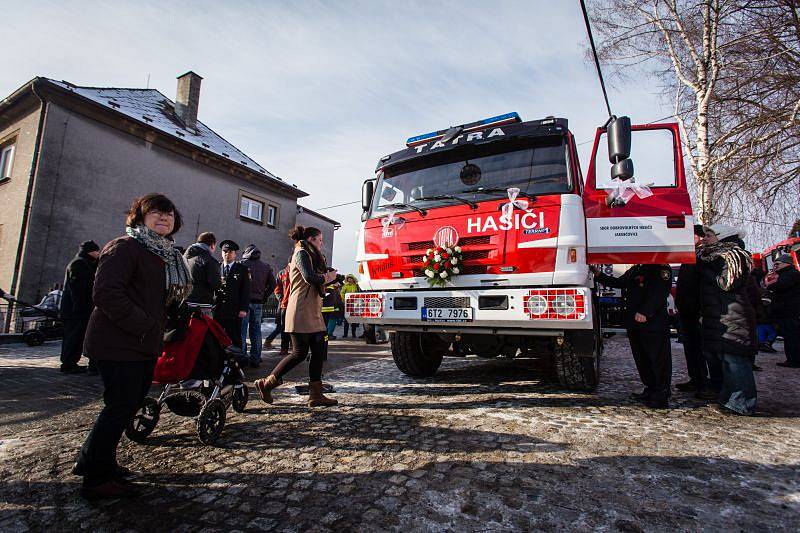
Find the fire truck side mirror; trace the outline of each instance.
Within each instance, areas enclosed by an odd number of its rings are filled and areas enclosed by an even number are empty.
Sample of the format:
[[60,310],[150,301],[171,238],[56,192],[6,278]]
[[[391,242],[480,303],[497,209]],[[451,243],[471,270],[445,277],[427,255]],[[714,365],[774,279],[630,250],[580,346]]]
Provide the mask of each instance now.
[[363,183],[362,188],[362,197],[361,201],[362,205],[362,211],[367,212],[371,205],[374,194],[375,180],[368,180]]
[[615,164],[630,157],[631,147],[631,122],[629,117],[624,116],[612,119],[607,127],[609,160],[610,163]]
[[627,180],[633,177],[634,173],[634,167],[632,159],[626,159],[614,164],[611,168],[611,179],[618,178],[622,180]]
[[609,160],[612,164],[611,173],[611,179],[617,178],[624,180],[632,178],[634,174],[634,165],[630,158],[631,152],[631,140],[632,136],[631,127],[631,122],[629,117],[624,116],[622,117],[615,117],[609,123],[607,127],[607,132]]

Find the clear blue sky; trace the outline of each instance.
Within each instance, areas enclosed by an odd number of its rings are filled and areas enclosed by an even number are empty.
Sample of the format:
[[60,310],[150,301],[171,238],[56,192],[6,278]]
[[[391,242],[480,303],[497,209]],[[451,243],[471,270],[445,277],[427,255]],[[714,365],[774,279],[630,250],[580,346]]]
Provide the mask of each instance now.
[[[526,120],[553,115],[567,118],[578,141],[588,140],[607,117],[593,66],[585,60],[586,37],[578,1],[339,2],[249,2],[232,0],[224,2],[20,2],[4,13],[3,32],[4,61],[0,74],[0,98],[7,95],[37,74],[89,86],[145,87],[147,83],[174,99],[176,76],[192,69],[204,77],[200,101],[200,119],[272,172],[312,194],[300,203],[314,209],[359,199],[362,180],[371,177],[379,156],[401,149],[407,136],[516,110]],[[613,112],[630,115],[634,121],[647,122],[670,114],[661,104],[655,82],[646,80],[611,88]],[[343,223],[336,235],[333,264],[345,272],[354,268],[355,234],[361,218],[358,204],[322,211]],[[591,144],[580,146],[584,170]]]

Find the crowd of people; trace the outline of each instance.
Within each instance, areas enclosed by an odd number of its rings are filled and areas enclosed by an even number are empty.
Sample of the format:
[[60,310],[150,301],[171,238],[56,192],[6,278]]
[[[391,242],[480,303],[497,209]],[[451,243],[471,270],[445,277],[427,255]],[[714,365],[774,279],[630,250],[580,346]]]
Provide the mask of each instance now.
[[[679,318],[689,380],[676,385],[677,390],[694,393],[697,398],[717,402],[723,412],[744,415],[755,415],[757,404],[757,389],[753,372],[761,369],[754,363],[758,351],[777,352],[771,345],[779,331],[783,337],[786,360],[776,364],[789,368],[800,368],[800,271],[795,269],[790,254],[777,256],[772,271],[764,272],[745,249],[741,230],[721,224],[709,227],[697,225],[694,229],[697,262],[680,266],[675,291],[675,304]],[[622,288],[625,305],[624,321],[634,360],[645,390],[631,396],[650,407],[659,409],[668,407],[671,394],[672,364],[667,302],[672,286],[672,272],[669,265],[634,265],[617,279],[591,267],[596,280],[607,286]]]
[[[171,200],[162,194],[149,194],[135,199],[127,214],[125,235],[112,240],[102,248],[92,241],[83,242],[75,259],[67,267],[61,310],[65,325],[60,371],[67,373],[97,372],[102,377],[104,405],[79,452],[73,473],[83,477],[81,494],[88,499],[114,498],[135,495],[136,489],[127,479],[131,473],[116,461],[116,450],[122,435],[149,392],[157,358],[163,351],[166,321],[186,309],[212,316],[254,367],[260,366],[262,350],[281,334],[281,359],[267,376],[254,382],[263,401],[272,403],[271,390],[280,385],[285,374],[309,357],[309,407],[333,406],[339,402],[323,394],[322,379],[331,315],[323,319],[323,297],[333,301],[333,320],[341,318],[343,295],[358,289],[354,275],[343,279],[335,269],[329,268],[322,252],[323,234],[318,228],[295,226],[289,234],[296,244],[287,265],[275,277],[270,266],[261,260],[261,251],[254,245],[246,246],[241,261],[237,260],[238,244],[229,238],[219,243],[221,261],[216,260],[217,240],[212,232],[203,232],[185,252],[174,244],[173,236],[182,226],[181,214]],[[261,344],[261,323],[264,303],[273,292],[280,303],[276,330]],[[78,364],[83,353],[91,360],[89,369]],[[344,326],[355,334],[356,324]]]

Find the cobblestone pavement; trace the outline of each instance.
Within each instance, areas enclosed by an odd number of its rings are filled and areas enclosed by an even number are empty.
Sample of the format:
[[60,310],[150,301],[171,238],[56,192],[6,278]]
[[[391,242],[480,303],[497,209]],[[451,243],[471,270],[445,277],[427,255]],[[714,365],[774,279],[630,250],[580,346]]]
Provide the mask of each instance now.
[[[218,448],[203,446],[197,441],[192,420],[165,413],[147,445],[122,440],[119,461],[138,472],[143,494],[139,499],[88,504],[77,497],[80,480],[68,474],[77,449],[98,411],[99,380],[86,376],[63,376],[57,372],[57,344],[40,347],[0,346],[0,531],[49,530],[225,531],[242,530],[329,531],[429,530],[433,531],[554,530],[668,531],[677,530],[800,530],[799,371],[774,366],[783,356],[759,357],[760,417],[746,418],[725,415],[681,392],[676,394],[670,411],[649,411],[626,399],[638,385],[625,338],[608,340],[602,385],[594,395],[560,391],[526,360],[448,360],[435,379],[414,381],[397,372],[385,346],[371,347],[351,341],[335,341],[330,359],[340,362],[325,378],[336,386],[340,408],[309,410],[291,386],[278,389],[275,406],[266,406],[253,397],[245,414],[231,412]],[[684,379],[681,346],[673,343],[677,381]]]

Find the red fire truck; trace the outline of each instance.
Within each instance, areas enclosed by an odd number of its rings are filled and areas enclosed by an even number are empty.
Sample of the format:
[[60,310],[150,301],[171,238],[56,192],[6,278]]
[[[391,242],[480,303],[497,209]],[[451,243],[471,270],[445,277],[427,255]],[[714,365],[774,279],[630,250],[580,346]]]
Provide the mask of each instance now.
[[[531,357],[551,360],[561,383],[570,389],[593,390],[598,382],[602,344],[597,297],[588,264],[679,263],[694,262],[691,203],[686,184],[677,124],[632,125],[627,117],[613,118],[597,131],[585,181],[581,171],[576,145],[566,119],[553,117],[523,122],[516,112],[409,138],[405,149],[380,158],[375,178],[365,181],[362,190],[363,222],[359,233],[357,259],[362,292],[346,295],[347,321],[379,325],[390,332],[392,353],[398,369],[412,377],[434,376],[444,356]],[[439,267],[450,273],[442,280]],[[599,148],[608,144],[607,156]]]
[[795,269],[800,270],[800,237],[791,237],[775,244],[763,251],[760,256],[763,271],[770,271],[774,268],[775,260],[780,255],[786,253],[792,257]]

